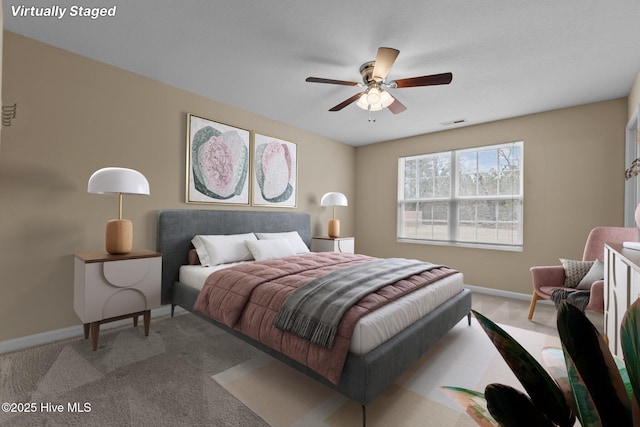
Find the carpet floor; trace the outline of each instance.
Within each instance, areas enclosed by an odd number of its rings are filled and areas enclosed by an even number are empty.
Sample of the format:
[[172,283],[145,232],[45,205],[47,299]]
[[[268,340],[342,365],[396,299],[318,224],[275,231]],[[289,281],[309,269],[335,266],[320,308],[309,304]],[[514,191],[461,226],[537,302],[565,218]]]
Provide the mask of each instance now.
[[[153,319],[149,337],[144,337],[142,325],[101,331],[98,351],[93,352],[89,341],[77,338],[0,355],[0,401],[13,404],[8,412],[0,411],[0,426],[243,426],[360,426],[360,407],[266,356],[240,340],[188,312],[172,318]],[[462,321],[387,391],[367,408],[368,426],[454,426],[465,427],[475,425],[437,388],[443,384],[483,390],[483,383],[515,381],[506,367],[488,368],[502,362],[484,333],[475,325],[470,328]],[[555,332],[553,307],[540,307],[533,322],[526,321],[527,302],[474,294],[474,308],[498,322],[533,328],[537,333],[516,328],[512,330],[533,337],[531,353],[537,357],[542,344],[554,341],[547,336]]]
[[249,427],[269,425],[212,379],[212,375],[257,357],[261,353],[238,339],[191,314],[183,314],[175,317],[152,320],[149,336],[145,338],[142,325],[101,332],[98,350],[93,353],[89,340],[77,339],[58,342],[12,353],[0,355],[0,401],[16,404],[8,412],[0,411],[0,426],[226,426]]

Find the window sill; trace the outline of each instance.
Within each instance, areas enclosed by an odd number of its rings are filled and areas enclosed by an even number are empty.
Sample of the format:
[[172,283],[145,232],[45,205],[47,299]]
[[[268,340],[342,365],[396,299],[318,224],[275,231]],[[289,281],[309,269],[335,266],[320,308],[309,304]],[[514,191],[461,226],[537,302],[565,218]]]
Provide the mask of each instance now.
[[396,242],[402,243],[419,244],[441,246],[459,247],[479,249],[495,250],[513,252],[523,252],[523,245],[507,245],[484,243],[462,242],[443,241],[433,240],[402,238],[398,237]]

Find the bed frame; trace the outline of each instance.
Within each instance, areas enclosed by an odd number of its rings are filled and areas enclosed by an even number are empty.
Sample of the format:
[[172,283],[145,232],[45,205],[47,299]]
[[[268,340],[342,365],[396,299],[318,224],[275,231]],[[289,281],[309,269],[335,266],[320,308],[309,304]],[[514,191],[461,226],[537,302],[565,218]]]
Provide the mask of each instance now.
[[[465,288],[463,291],[383,344],[364,355],[348,354],[340,383],[336,385],[303,365],[224,325],[200,314],[195,314],[249,343],[253,346],[300,371],[362,405],[364,415],[364,406],[372,401],[466,315],[470,323],[471,293]],[[232,234],[252,232],[283,232],[297,230],[308,247],[311,239],[309,214],[296,212],[237,211],[223,210],[164,210],[159,212],[158,221],[157,249],[162,255],[162,304],[172,304],[172,315],[174,306],[179,306],[191,312],[199,291],[178,282],[179,266],[186,264],[192,237],[198,234]]]

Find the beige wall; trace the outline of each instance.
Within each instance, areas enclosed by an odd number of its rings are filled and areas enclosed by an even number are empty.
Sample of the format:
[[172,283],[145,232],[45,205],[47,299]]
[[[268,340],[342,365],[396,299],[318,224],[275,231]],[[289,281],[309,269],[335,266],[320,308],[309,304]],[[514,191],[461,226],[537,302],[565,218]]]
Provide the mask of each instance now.
[[[395,256],[417,258],[451,266],[462,271],[468,284],[522,293],[531,293],[529,266],[535,265],[558,264],[558,257],[580,259],[587,234],[592,227],[599,225],[623,225],[624,145],[627,105],[626,98],[576,107],[377,144],[356,148],[356,234],[358,251],[376,256]],[[524,140],[524,225],[524,252],[512,252],[402,243],[396,242],[397,159],[401,156],[492,144],[516,140]]]
[[[355,154],[354,148],[154,81],[5,31],[4,47],[3,98],[6,104],[18,103],[18,116],[9,127],[4,128],[0,150],[0,317],[0,341],[80,324],[73,310],[73,252],[103,250],[105,222],[116,215],[117,198],[86,193],[87,181],[92,172],[104,166],[122,166],[140,170],[149,179],[151,196],[124,196],[124,216],[134,222],[134,247],[155,248],[157,210],[165,208],[226,209],[217,205],[184,204],[185,172],[186,116],[189,112],[298,143],[298,189],[297,210],[311,213],[313,234],[322,234],[331,215],[330,209],[319,207],[319,198],[326,191],[343,191],[352,201],[355,189],[353,173]],[[354,207],[340,209],[343,234],[354,235]]]
[[628,99],[628,113],[629,119],[634,114],[639,107],[640,101],[640,74],[639,72],[629,94]]
[[[218,205],[188,205],[184,203],[186,113],[190,112],[233,125],[298,142],[298,210],[311,213],[313,234],[324,234],[331,211],[318,206],[319,197],[326,191],[340,190],[348,195],[351,206],[339,209],[343,235],[356,235],[356,250],[374,255],[412,257],[448,264],[465,272],[467,283],[524,293],[530,293],[529,265],[556,263],[559,256],[579,258],[586,234],[593,225],[622,225],[624,128],[627,120],[627,100],[622,99],[362,147],[355,148],[300,130],[5,31],[3,66],[3,103],[18,103],[18,117],[3,131],[0,152],[0,319],[0,341],[80,324],[73,310],[73,252],[101,250],[105,222],[116,214],[116,198],[86,193],[86,183],[92,171],[109,164],[142,170],[151,183],[151,196],[125,196],[124,215],[134,221],[135,247],[155,247],[156,212],[162,208],[229,209]],[[397,156],[518,140],[525,140],[525,252],[519,253],[396,243],[395,235]]]

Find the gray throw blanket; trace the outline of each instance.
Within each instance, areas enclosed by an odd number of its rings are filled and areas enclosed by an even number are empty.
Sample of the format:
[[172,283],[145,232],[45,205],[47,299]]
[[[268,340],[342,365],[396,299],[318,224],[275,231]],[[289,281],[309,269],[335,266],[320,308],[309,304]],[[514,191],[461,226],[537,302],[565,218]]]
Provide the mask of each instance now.
[[557,309],[561,301],[565,300],[577,307],[584,312],[586,307],[588,304],[590,296],[590,290],[583,290],[560,288],[556,288],[552,293],[551,299],[553,300]]
[[294,291],[285,301],[277,315],[275,322],[276,327],[294,334],[331,350],[341,317],[347,310],[365,296],[385,286],[413,275],[421,273],[442,266],[415,260],[396,258],[392,258],[368,262],[337,270],[315,279]]

